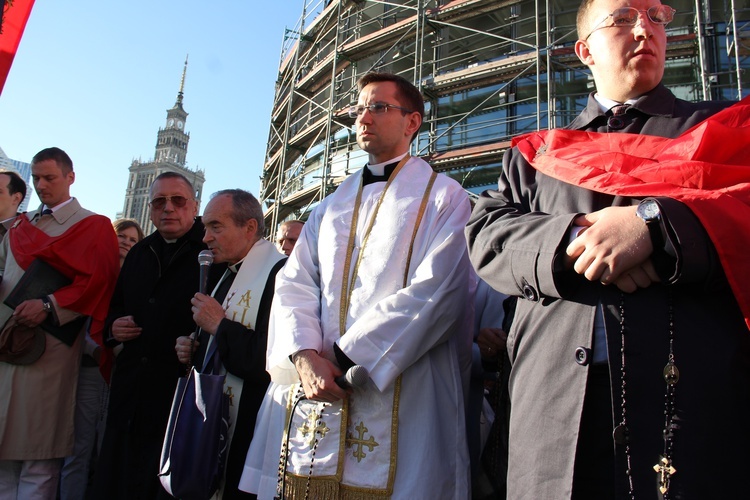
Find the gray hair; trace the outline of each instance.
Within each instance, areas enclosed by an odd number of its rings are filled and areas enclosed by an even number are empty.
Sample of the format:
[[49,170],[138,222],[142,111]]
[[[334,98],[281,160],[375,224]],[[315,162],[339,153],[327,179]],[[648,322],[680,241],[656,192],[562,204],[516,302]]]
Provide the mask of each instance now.
[[252,219],[256,220],[258,228],[257,233],[259,237],[262,237],[265,231],[265,227],[262,209],[260,204],[254,195],[246,191],[239,189],[226,189],[214,193],[210,199],[225,195],[231,197],[233,209],[232,212],[232,219],[236,226],[242,226]]

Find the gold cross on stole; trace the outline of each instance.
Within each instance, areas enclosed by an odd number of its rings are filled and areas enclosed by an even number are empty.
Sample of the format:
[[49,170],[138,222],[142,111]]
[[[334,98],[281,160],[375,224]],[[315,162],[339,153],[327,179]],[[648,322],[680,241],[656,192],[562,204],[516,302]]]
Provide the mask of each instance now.
[[369,431],[362,421],[355,428],[358,432],[358,438],[354,438],[353,434],[349,432],[347,436],[346,442],[349,447],[355,446],[358,448],[352,453],[359,463],[366,455],[363,451],[363,447],[366,445],[371,453],[375,447],[379,445],[371,434],[369,439],[365,440],[364,435]]
[[311,449],[315,443],[315,434],[319,433],[321,438],[325,436],[330,429],[326,425],[321,419],[321,415],[314,409],[308,416],[305,421],[298,429],[304,437],[309,435],[308,443]]

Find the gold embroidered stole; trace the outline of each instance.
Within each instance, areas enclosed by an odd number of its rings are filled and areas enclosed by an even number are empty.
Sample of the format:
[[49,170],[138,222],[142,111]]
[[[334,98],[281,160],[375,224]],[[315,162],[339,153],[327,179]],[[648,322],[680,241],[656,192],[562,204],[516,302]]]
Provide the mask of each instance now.
[[[371,386],[366,390],[356,389],[351,398],[331,404],[309,401],[298,402],[299,383],[290,388],[287,411],[287,429],[284,436],[285,448],[290,458],[285,475],[285,494],[294,498],[355,498],[388,497],[392,494],[396,468],[398,436],[398,412],[401,384],[400,375],[391,388],[381,393]],[[379,197],[364,233],[357,257],[353,264],[357,226],[364,187],[361,179],[356,195],[342,275],[342,287],[339,311],[339,330],[344,336],[352,295],[366,246],[380,208],[391,184],[409,159],[408,155],[400,161]],[[429,200],[429,196],[437,174],[432,172],[426,185],[414,223],[403,274],[402,288],[407,286],[414,242]],[[385,455],[380,461],[372,462],[372,457],[379,446]],[[386,433],[387,437],[379,442],[373,436]],[[381,401],[388,401],[392,402],[384,407]],[[319,446],[324,439],[329,446]]]
[[[232,321],[240,323],[247,328],[251,329],[255,327],[261,299],[271,270],[276,263],[285,257],[267,240],[261,239],[255,243],[244,259],[230,288],[223,302],[226,318]],[[228,438],[230,443],[237,421],[237,414],[244,380],[229,372],[226,372],[225,386],[225,393],[230,396],[230,424]],[[206,350],[215,339],[211,336]],[[220,281],[213,292],[214,294],[222,282]]]

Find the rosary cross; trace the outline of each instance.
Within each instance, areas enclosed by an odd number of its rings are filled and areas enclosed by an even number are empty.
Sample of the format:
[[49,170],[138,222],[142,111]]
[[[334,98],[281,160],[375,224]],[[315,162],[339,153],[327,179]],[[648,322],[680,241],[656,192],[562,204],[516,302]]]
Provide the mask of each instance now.
[[671,460],[666,457],[662,456],[657,464],[653,466],[654,470],[659,474],[659,489],[663,496],[668,491],[669,487],[670,476],[674,474],[676,470],[671,464]]

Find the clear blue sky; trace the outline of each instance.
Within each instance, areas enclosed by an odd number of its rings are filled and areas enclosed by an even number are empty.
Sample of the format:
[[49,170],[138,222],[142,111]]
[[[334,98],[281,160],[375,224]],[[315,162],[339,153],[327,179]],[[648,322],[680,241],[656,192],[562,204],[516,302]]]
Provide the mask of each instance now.
[[[62,147],[72,158],[77,179],[70,191],[87,208],[112,218],[123,206],[128,170],[133,159],[153,159],[158,128],[165,126],[166,110],[175,104],[186,53],[189,57],[183,107],[189,113],[186,129],[191,135],[188,151],[188,167],[206,170],[202,212],[209,194],[225,188],[243,188],[257,195],[269,128],[269,120],[285,27],[293,29],[301,14],[304,0],[217,0],[210,2],[194,0],[136,0],[128,2],[109,0],[36,0],[0,100],[0,146],[10,158],[29,162],[35,153],[48,146]],[[30,210],[39,206],[36,194],[31,199]]]

